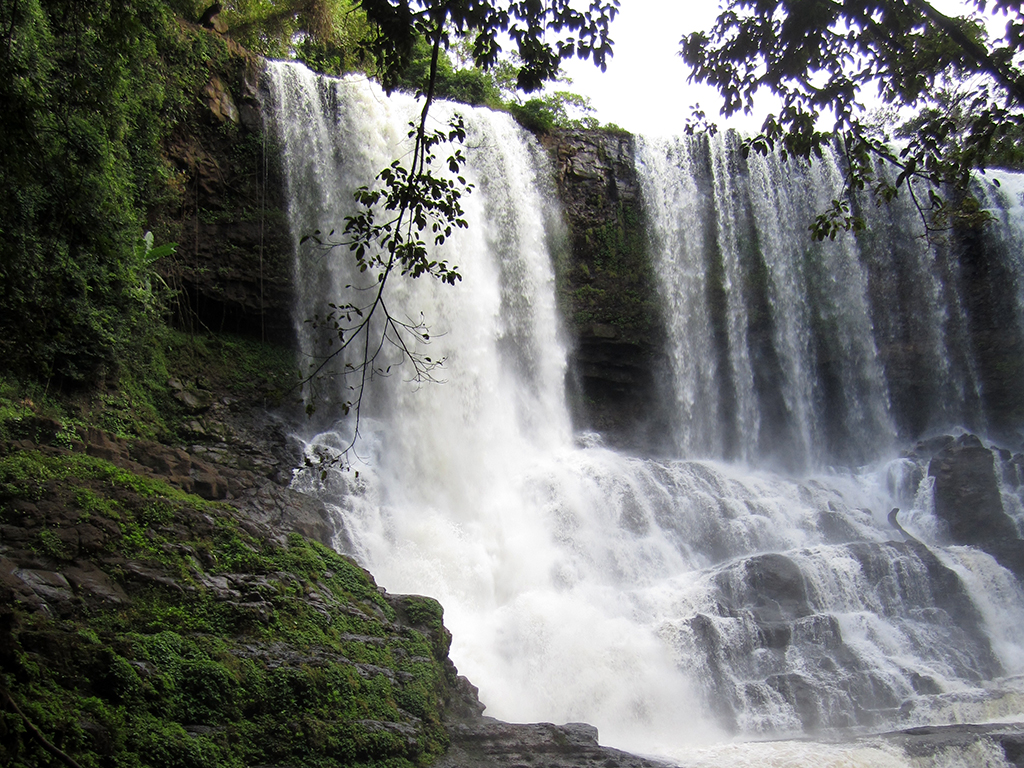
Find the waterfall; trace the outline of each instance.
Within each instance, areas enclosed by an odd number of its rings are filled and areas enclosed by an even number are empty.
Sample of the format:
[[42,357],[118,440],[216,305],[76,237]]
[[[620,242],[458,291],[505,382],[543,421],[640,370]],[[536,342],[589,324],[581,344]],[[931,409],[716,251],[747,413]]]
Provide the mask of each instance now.
[[[943,547],[922,460],[891,456],[905,428],[884,344],[919,333],[922,360],[944,362],[924,384],[937,403],[951,391],[949,411],[931,410],[937,428],[983,414],[982,367],[967,350],[952,358],[972,319],[944,293],[954,258],[921,245],[894,217],[887,234],[907,255],[902,267],[922,304],[910,329],[872,303],[872,281],[887,282],[861,237],[823,245],[810,243],[802,214],[829,200],[842,173],[833,159],[807,169],[764,157],[741,162],[728,136],[713,142],[644,142],[638,157],[670,326],[680,458],[644,459],[608,450],[596,435],[573,435],[565,399],[566,355],[555,308],[552,254],[562,236],[546,153],[505,115],[441,103],[430,114],[442,124],[456,108],[466,117],[469,227],[448,241],[439,255],[458,265],[466,279],[452,287],[424,278],[396,283],[391,305],[430,325],[430,355],[444,361],[439,383],[412,384],[399,373],[372,382],[351,468],[319,467],[315,458],[348,442],[352,420],[329,406],[346,392],[320,392],[326,403],[313,420],[295,427],[314,465],[296,471],[294,485],[326,502],[345,530],[337,543],[364,564],[389,591],[431,594],[443,603],[456,666],[478,686],[489,715],[511,721],[587,721],[599,727],[602,743],[702,765],[911,765],[909,757],[885,746],[728,744],[730,738],[792,737],[1021,716],[1024,600],[1019,584],[992,557],[971,548]],[[280,142],[296,256],[297,325],[306,357],[323,354],[322,342],[304,321],[359,280],[345,251],[323,255],[300,237],[342,228],[353,190],[406,151],[407,124],[418,108],[409,96],[387,97],[365,80],[321,78],[294,64],[269,63],[269,109]],[[903,542],[885,519],[893,505],[905,509],[904,524],[929,546]],[[815,469],[808,455],[856,456],[858,470]],[[764,457],[780,466],[807,468],[802,475],[750,468]],[[1003,494],[1019,500],[1020,488],[1008,485]]]
[[[816,463],[862,464],[926,433],[957,426],[984,433],[996,430],[1011,413],[1019,424],[1024,394],[1002,367],[1019,365],[1022,334],[1020,285],[1024,285],[1019,184],[1011,174],[999,175],[1007,191],[984,182],[977,191],[996,220],[982,231],[959,232],[957,228],[925,238],[922,215],[906,190],[890,204],[878,206],[868,193],[854,198],[852,211],[865,219],[866,229],[818,242],[809,237],[809,224],[842,194],[844,174],[838,154],[827,150],[813,165],[774,154],[742,156],[739,136],[730,132],[707,138],[640,141],[637,162],[650,222],[653,257],[660,275],[674,370],[678,441],[684,455],[716,457],[800,470]],[[986,330],[999,334],[1000,340],[986,339]]]

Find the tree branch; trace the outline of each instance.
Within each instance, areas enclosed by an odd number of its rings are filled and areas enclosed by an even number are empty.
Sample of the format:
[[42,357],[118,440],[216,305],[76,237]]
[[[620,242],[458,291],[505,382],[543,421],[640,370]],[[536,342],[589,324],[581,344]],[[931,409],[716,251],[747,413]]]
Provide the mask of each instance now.
[[925,0],[905,0],[947,35],[985,72],[991,76],[1007,90],[1017,104],[1024,104],[1024,77],[1019,76],[1015,77],[1012,70],[1002,65],[991,57],[986,49],[966,34],[954,20],[938,11]]

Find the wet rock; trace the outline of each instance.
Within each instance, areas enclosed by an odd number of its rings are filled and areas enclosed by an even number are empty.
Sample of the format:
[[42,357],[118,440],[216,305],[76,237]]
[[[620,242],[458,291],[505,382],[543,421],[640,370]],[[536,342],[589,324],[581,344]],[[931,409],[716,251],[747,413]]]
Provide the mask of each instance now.
[[858,540],[860,536],[857,530],[851,523],[846,515],[830,509],[819,512],[817,523],[818,528],[826,540],[831,543],[844,543]]
[[753,610],[759,621],[767,623],[810,615],[812,611],[808,601],[804,579],[797,565],[787,557],[777,554],[766,554],[750,558],[746,564],[746,579],[748,599],[753,601]]
[[197,414],[203,413],[209,409],[212,404],[212,399],[209,393],[199,393],[189,390],[181,389],[173,393],[174,398],[189,412]]
[[78,548],[81,553],[86,554],[99,552],[104,548],[108,540],[107,534],[98,527],[88,524],[81,524],[75,527],[78,538]]
[[929,475],[935,478],[935,513],[947,523],[950,538],[957,544],[980,545],[999,538],[1017,538],[1016,525],[1004,512],[992,452],[986,448],[976,436],[966,434],[941,450],[929,465]]
[[821,727],[822,723],[821,698],[816,686],[798,673],[787,673],[769,677],[765,682],[775,690],[788,702],[794,707],[804,729],[813,733]]
[[479,690],[466,676],[458,675],[445,708],[453,721],[466,720],[474,720],[482,716],[485,706],[479,701]]
[[220,500],[226,498],[227,494],[227,482],[218,473],[199,470],[193,478],[193,492],[203,498],[209,500]]
[[124,567],[128,577],[141,582],[147,582],[171,588],[179,592],[183,590],[176,579],[162,571],[145,565],[137,561],[129,560],[124,562]]
[[101,570],[89,561],[79,561],[75,566],[64,569],[63,574],[79,594],[84,592],[113,603],[123,603],[128,602],[128,596],[120,585],[113,581]]
[[137,441],[133,446],[130,454],[132,459],[161,476],[167,481],[179,487],[185,487],[191,468],[191,459],[188,453],[181,449],[149,441]]
[[967,434],[945,446],[929,463],[928,475],[935,478],[934,495],[936,515],[945,522],[951,541],[958,544],[975,546],[988,552],[1005,567],[1013,571],[1019,578],[1024,577],[1024,544],[1014,522],[1004,511],[993,453],[976,436]]
[[556,725],[547,723],[529,724],[508,724],[485,716],[472,722],[454,724],[449,727],[451,743],[448,753],[434,764],[439,768],[518,768],[529,764],[553,768],[664,768],[665,763],[647,759],[609,748],[599,746],[597,729],[587,724],[579,723]]
[[662,449],[669,442],[667,418],[654,405],[662,401],[659,381],[668,367],[663,347],[664,331],[647,246],[640,203],[640,187],[633,160],[635,139],[629,134],[586,130],[568,130],[541,136],[554,161],[556,182],[569,232],[568,258],[559,261],[562,304],[573,341],[570,357],[573,418],[577,428],[598,431],[613,445],[650,451]]
[[13,575],[20,579],[34,592],[45,601],[63,602],[71,600],[74,596],[69,582],[61,573],[34,569],[17,569]]
[[351,546],[340,522],[321,501],[293,490],[265,482],[256,488],[249,489],[233,503],[252,521],[279,529],[295,531],[307,537],[343,551],[351,551]]
[[909,757],[922,764],[939,765],[960,763],[965,750],[972,750],[980,742],[987,742],[1000,746],[1007,763],[1018,768],[1024,768],[1024,725],[1017,723],[1002,724],[929,726],[908,729],[882,735],[883,740],[898,747]]
[[44,603],[42,598],[34,592],[30,585],[24,580],[18,572],[17,563],[0,555],[0,589],[13,601],[35,608],[41,607]]
[[941,453],[945,450],[955,445],[957,439],[950,435],[940,435],[920,441],[916,445],[911,455],[922,458],[930,459]]

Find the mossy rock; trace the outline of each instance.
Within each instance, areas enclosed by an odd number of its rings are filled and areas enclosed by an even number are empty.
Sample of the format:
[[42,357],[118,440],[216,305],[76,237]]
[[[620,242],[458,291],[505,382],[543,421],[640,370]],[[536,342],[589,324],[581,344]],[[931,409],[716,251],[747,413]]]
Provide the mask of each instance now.
[[10,697],[0,709],[0,764],[14,768],[54,764],[41,738],[84,766],[425,765],[443,752],[448,742],[441,715],[456,675],[446,653],[450,641],[439,604],[427,598],[388,596],[354,561],[296,534],[285,536],[252,523],[227,504],[209,502],[95,458],[51,448],[19,450],[8,444],[0,455],[0,516],[5,548],[0,560],[0,684]]

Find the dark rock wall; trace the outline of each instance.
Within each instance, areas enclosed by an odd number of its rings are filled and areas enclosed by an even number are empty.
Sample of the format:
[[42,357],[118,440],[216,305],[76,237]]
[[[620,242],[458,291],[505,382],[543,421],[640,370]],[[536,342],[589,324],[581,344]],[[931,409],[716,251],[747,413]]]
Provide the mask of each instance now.
[[1018,287],[1005,259],[998,254],[1000,247],[990,230],[983,225],[955,227],[955,253],[959,271],[957,288],[962,299],[967,317],[968,332],[981,385],[982,407],[988,429],[992,436],[1006,440],[1021,440],[1019,431],[1024,422],[1024,388],[1021,383],[1024,372],[1024,336],[1017,320]]
[[[946,525],[946,533],[954,544],[975,546],[989,553],[1002,565],[1019,576],[1024,576],[1024,543],[1014,520],[1006,513],[1000,486],[1019,495],[1021,491],[1020,467],[1024,465],[1024,456],[1006,451],[994,452],[985,446],[977,436],[966,434],[956,439],[949,437],[933,440],[930,447],[935,452],[928,465],[928,474],[934,478],[934,495],[935,513]],[[918,447],[925,451],[929,446],[923,445]]]
[[659,389],[668,365],[663,346],[665,336],[643,220],[642,200],[634,166],[634,141],[632,136],[603,130],[558,131],[541,138],[554,160],[557,188],[568,230],[567,251],[555,255],[559,300],[570,339],[570,402],[576,428],[600,431],[610,443],[623,447],[655,451],[668,446],[669,437]]
[[[665,348],[666,335],[644,221],[643,201],[634,163],[634,138],[629,134],[596,130],[561,130],[539,137],[551,156],[568,237],[554,255],[558,297],[570,346],[568,392],[575,429],[600,432],[610,445],[646,453],[672,452],[669,365]],[[213,72],[199,97],[202,120],[174,133],[166,146],[167,160],[181,193],[176,204],[155,209],[153,219],[163,222],[178,246],[176,254],[158,263],[164,280],[177,292],[177,320],[184,328],[234,332],[284,344],[292,343],[292,261],[283,185],[273,138],[264,132],[259,96],[260,61],[237,48],[224,71]],[[966,298],[968,347],[977,351],[984,403],[964,406],[980,409],[994,437],[1012,438],[1024,412],[1024,391],[1018,386],[1023,358],[1021,337],[1005,319],[1013,315],[1012,281],[1007,280],[983,231],[958,231],[952,262],[959,267],[944,277]],[[920,435],[943,403],[936,403],[914,338],[923,334],[909,333],[879,351],[886,373],[901,434],[912,439]],[[766,296],[755,292],[745,298],[750,308],[752,340],[768,338],[772,332]],[[771,441],[784,441],[787,430],[780,402],[761,403]],[[913,277],[873,275],[872,297],[895,279],[900,291],[914,293]],[[769,383],[759,382],[758,391],[772,391],[770,380],[781,375],[770,358],[756,368]],[[712,318],[716,328],[725,328],[725,316]],[[754,351],[772,350],[770,344],[757,342]],[[984,430],[984,423],[964,423],[969,429]],[[834,435],[833,443],[849,442],[844,435]],[[752,274],[759,274],[764,264],[753,264]],[[730,382],[724,383],[726,409]]]
[[293,341],[291,314],[292,277],[291,246],[286,217],[283,183],[277,165],[277,149],[270,134],[264,132],[258,92],[262,64],[257,58],[234,45],[227,70],[213,73],[199,97],[199,121],[176,130],[165,145],[166,159],[179,194],[174,204],[157,207],[151,218],[163,224],[178,245],[176,253],[158,264],[165,282],[178,293],[177,322],[187,329],[237,333],[282,344]]

